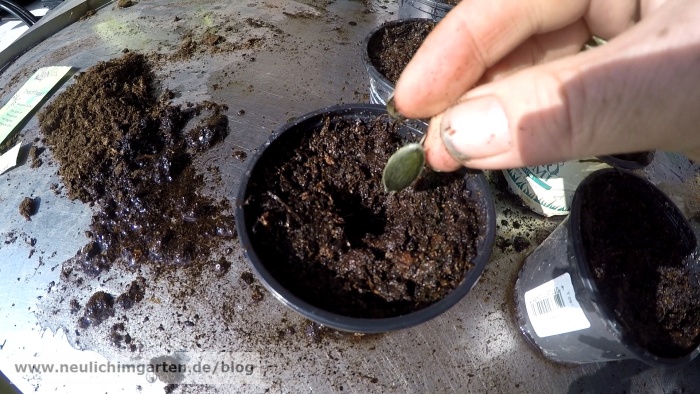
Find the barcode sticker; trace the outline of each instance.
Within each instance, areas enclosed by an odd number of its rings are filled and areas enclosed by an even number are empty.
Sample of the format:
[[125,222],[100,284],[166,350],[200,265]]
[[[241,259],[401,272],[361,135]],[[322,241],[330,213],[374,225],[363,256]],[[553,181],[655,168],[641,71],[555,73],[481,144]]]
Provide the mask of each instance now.
[[583,311],[576,299],[570,275],[567,273],[526,292],[524,298],[528,316],[536,334],[540,337],[546,337],[589,328],[590,324]]

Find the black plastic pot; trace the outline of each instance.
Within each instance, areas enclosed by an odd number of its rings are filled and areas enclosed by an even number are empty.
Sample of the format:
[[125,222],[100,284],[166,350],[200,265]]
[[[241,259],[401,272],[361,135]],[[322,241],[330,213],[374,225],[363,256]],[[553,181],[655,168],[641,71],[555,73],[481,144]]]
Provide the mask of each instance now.
[[[369,99],[371,104],[376,104],[385,105],[393,94],[395,88],[394,84],[385,77],[374,65],[369,54],[370,43],[374,40],[379,39],[380,32],[398,25],[409,23],[424,22],[428,20],[424,18],[412,18],[386,22],[373,30],[364,38],[362,46],[362,60],[369,77]],[[405,121],[413,130],[423,134],[427,129],[427,122],[415,119],[410,119]]]
[[398,25],[406,21],[398,20],[384,23],[370,32],[365,38],[362,45],[362,60],[369,77],[369,85],[370,93],[369,98],[371,104],[378,104],[385,105],[393,93],[395,86],[381,73],[377,69],[374,65],[369,55],[369,48],[370,42],[376,38],[379,32],[389,27]]
[[400,0],[399,5],[399,19],[422,18],[428,18],[437,21],[443,18],[454,6],[439,1],[425,0]]
[[399,25],[415,23],[426,23],[430,20],[423,18],[411,18],[386,22],[373,30],[367,35],[363,41],[362,50],[362,61],[368,73],[370,82],[370,103],[375,104],[380,104],[385,105],[393,93],[395,88],[394,84],[390,81],[377,69],[373,63],[369,53],[371,43],[380,38],[380,33]]
[[[516,316],[522,332],[527,340],[547,358],[556,362],[577,364],[628,359],[636,359],[653,366],[671,366],[689,362],[700,353],[700,346],[682,357],[672,358],[659,357],[632,340],[632,335],[624,330],[612,307],[605,302],[593,276],[581,235],[582,208],[584,191],[594,180],[603,180],[613,174],[622,174],[643,184],[651,205],[655,205],[650,212],[658,212],[657,208],[662,207],[666,218],[650,217],[650,220],[667,220],[677,236],[688,248],[695,249],[697,241],[690,225],[673,203],[654,185],[633,174],[615,169],[604,169],[591,174],[579,186],[572,202],[571,213],[526,260],[515,285]],[[639,212],[642,217],[649,212]]]
[[642,152],[630,154],[612,155],[598,156],[599,159],[609,165],[620,169],[631,170],[640,169],[649,165],[653,160],[655,155],[655,151],[650,151],[646,152]]
[[[482,211],[480,216],[483,220],[477,245],[477,257],[472,261],[473,267],[467,272],[461,284],[442,299],[422,309],[400,316],[374,319],[350,317],[319,308],[302,299],[280,284],[279,280],[271,272],[268,262],[261,259],[261,251],[256,249],[251,230],[257,219],[253,208],[246,203],[250,194],[249,186],[252,177],[256,176],[258,164],[266,158],[275,147],[290,146],[303,133],[316,133],[322,128],[324,119],[328,116],[336,116],[367,121],[384,115],[388,122],[391,121],[383,106],[367,104],[354,104],[326,108],[307,114],[284,126],[272,136],[269,142],[251,159],[249,170],[241,180],[235,211],[239,236],[247,257],[256,275],[270,292],[281,302],[302,315],[320,324],[339,330],[362,333],[376,333],[407,328],[427,321],[443,313],[460,301],[478,281],[489,259],[495,235],[495,215],[494,206],[487,180],[482,173],[469,173],[465,176],[466,190],[470,198],[477,202]],[[410,129],[403,126],[402,132],[413,133]]]

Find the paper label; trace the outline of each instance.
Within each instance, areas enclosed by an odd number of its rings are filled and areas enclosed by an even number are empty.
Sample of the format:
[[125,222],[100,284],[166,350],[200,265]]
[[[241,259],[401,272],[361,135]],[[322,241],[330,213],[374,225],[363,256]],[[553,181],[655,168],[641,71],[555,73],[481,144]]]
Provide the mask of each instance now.
[[524,296],[527,313],[536,334],[540,337],[546,337],[585,329],[590,327],[590,323],[576,299],[570,275],[566,273],[527,292]]
[[525,204],[537,213],[547,216],[564,215],[569,214],[569,208],[576,190],[580,182],[593,172],[610,166],[595,158],[556,163],[545,165],[504,170],[503,173],[511,190],[521,198]]
[[34,74],[10,100],[0,110],[0,142],[1,144],[14,129],[34,108],[43,98],[71,69],[71,67],[61,66],[47,67],[37,70]]
[[0,158],[0,174],[2,174],[17,164],[17,160],[20,148],[22,143],[16,144],[13,148],[3,154]]

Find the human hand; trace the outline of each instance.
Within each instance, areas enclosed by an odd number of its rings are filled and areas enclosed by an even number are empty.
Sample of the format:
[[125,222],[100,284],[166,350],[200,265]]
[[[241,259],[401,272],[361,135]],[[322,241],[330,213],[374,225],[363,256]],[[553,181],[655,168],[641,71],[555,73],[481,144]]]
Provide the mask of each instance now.
[[[585,157],[659,149],[682,152],[696,160],[700,160],[700,2],[692,0],[568,0],[463,0],[435,28],[406,68],[397,83],[393,104],[402,115],[411,118],[432,117],[425,145],[427,163],[436,170],[451,171],[463,166],[487,169],[498,169],[537,165]],[[579,50],[592,35],[610,40],[607,44],[585,52]]]

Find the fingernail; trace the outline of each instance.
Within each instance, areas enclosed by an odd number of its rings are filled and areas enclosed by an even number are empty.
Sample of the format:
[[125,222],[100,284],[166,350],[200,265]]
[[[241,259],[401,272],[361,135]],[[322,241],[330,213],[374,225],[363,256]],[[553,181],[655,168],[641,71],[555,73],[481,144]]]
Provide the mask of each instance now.
[[512,142],[507,118],[499,99],[493,96],[486,96],[468,100],[453,107],[446,111],[441,123],[441,134],[442,140],[449,154],[459,161],[466,161],[472,159],[482,159],[500,154],[509,150]]
[[405,120],[406,118],[401,115],[398,111],[395,106],[394,97],[394,93],[392,92],[387,102],[386,107],[388,114],[393,118],[399,120]]

